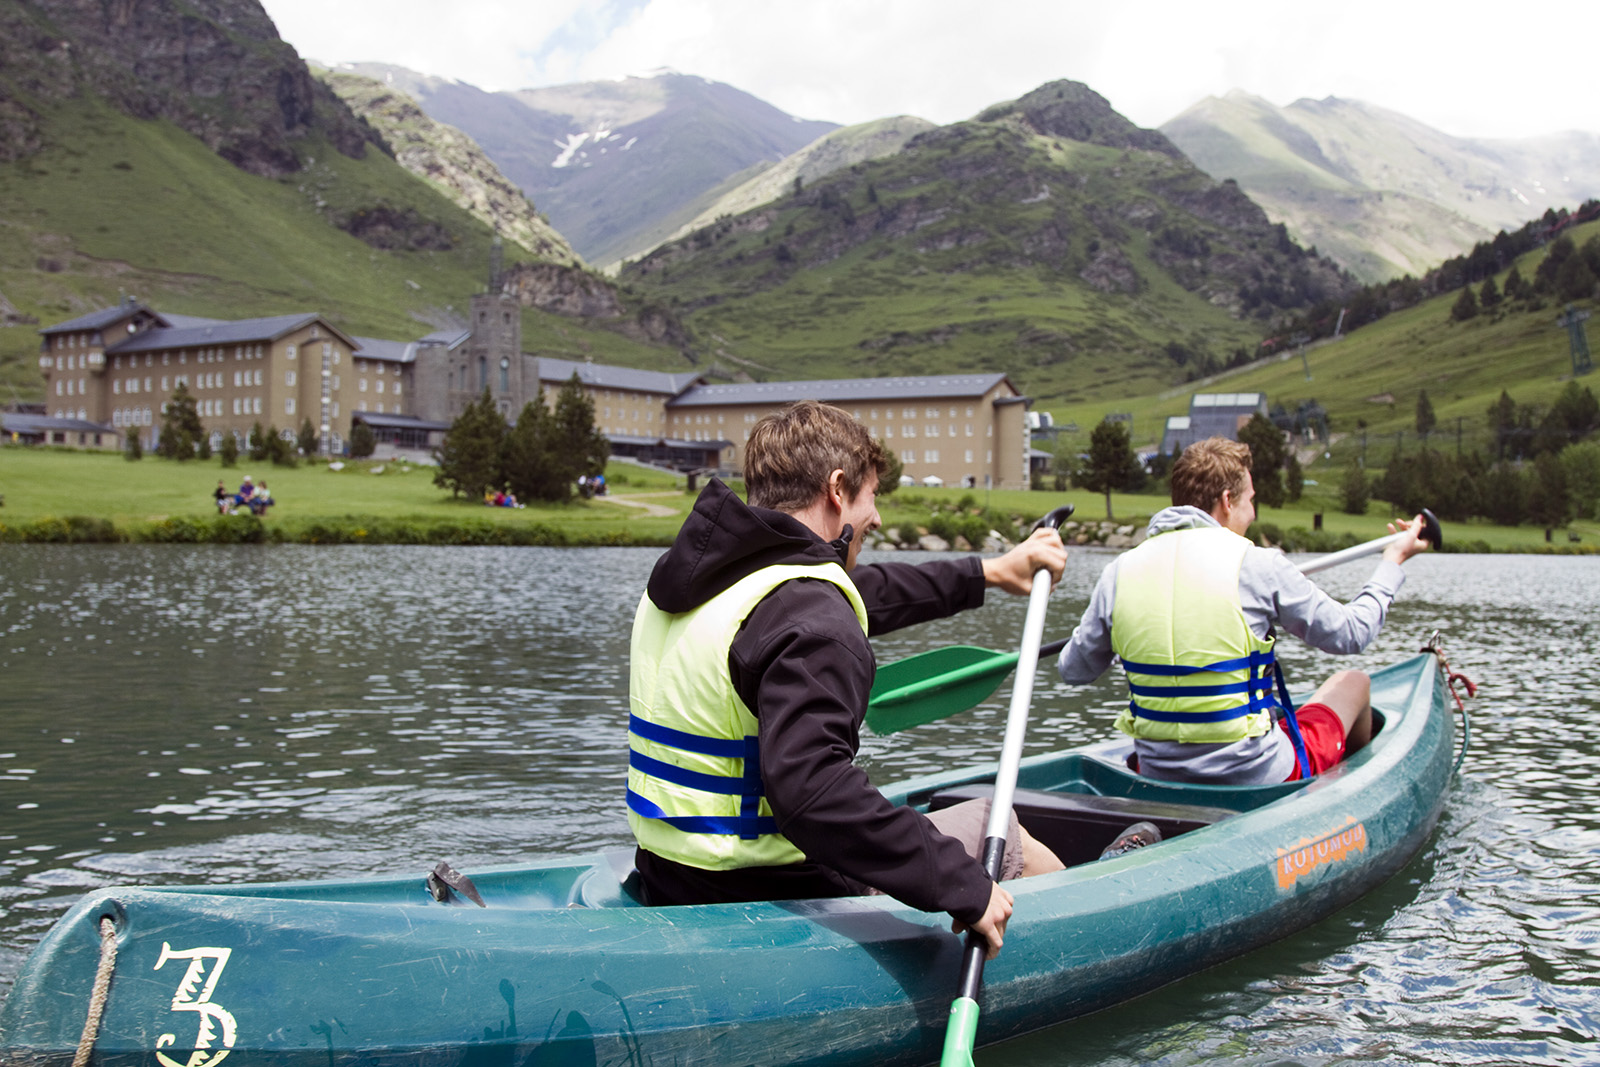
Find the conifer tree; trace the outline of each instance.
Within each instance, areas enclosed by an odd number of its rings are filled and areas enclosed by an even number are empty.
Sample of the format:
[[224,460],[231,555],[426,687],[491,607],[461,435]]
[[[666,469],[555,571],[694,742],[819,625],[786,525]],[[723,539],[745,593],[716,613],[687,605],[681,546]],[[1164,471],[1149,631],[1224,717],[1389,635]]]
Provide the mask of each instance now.
[[1286,496],[1282,475],[1285,459],[1285,450],[1282,432],[1266,417],[1258,411],[1247,424],[1238,431],[1238,440],[1251,448],[1251,473],[1257,504],[1279,508],[1284,504]]
[[1417,402],[1415,418],[1415,425],[1419,435],[1426,439],[1436,426],[1437,422],[1435,413],[1425,389],[1419,391]]
[[433,484],[450,490],[454,496],[481,497],[486,490],[503,484],[502,455],[506,433],[505,420],[496,407],[486,387],[478,401],[469,404],[453,422],[435,456],[437,466]]
[[586,475],[591,477],[603,474],[610,451],[609,441],[594,425],[594,402],[584,391],[575,372],[557,394],[553,415],[553,450],[564,475],[563,483],[565,491],[559,500],[567,499],[577,478]]
[[158,440],[157,453],[165,458],[187,460],[195,457],[197,449],[206,438],[198,412],[197,402],[184,383],[180,381],[170,400],[164,405],[161,429]]
[[1466,321],[1478,315],[1478,304],[1470,286],[1463,286],[1460,295],[1451,310],[1452,319],[1456,321]]
[[349,451],[351,458],[355,459],[371,457],[376,449],[376,438],[369,425],[364,422],[356,422],[352,428],[349,444]]
[[221,464],[224,468],[232,468],[236,466],[239,454],[238,440],[233,432],[223,432],[222,441],[218,451]]
[[1145,475],[1132,448],[1130,434],[1125,422],[1104,420],[1092,431],[1088,459],[1079,472],[1076,480],[1084,489],[1105,494],[1107,519],[1113,519],[1111,495],[1113,490],[1134,491],[1143,487]]
[[505,468],[508,487],[521,501],[539,500],[552,501],[566,500],[570,491],[565,468],[559,461],[555,451],[554,417],[548,408],[542,386],[533,401],[526,404],[508,435],[505,450]]
[[1371,486],[1364,471],[1356,460],[1352,460],[1345,472],[1341,484],[1341,507],[1344,512],[1354,515],[1365,515],[1371,496]]
[[317,453],[320,442],[319,434],[308,416],[303,421],[297,436],[297,446],[302,455],[311,456]]

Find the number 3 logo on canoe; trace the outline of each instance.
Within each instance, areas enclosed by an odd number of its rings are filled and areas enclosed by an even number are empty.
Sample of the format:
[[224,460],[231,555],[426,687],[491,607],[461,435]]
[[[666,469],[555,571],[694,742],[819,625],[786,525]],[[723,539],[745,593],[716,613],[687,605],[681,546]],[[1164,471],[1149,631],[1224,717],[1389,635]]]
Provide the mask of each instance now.
[[[193,1052],[185,1059],[174,1059],[157,1050],[156,1056],[165,1067],[214,1067],[226,1057],[236,1040],[236,1022],[234,1016],[213,999],[217,984],[231,955],[231,948],[204,947],[185,950],[174,950],[164,941],[161,954],[153,969],[159,971],[168,960],[189,961],[170,1004],[173,1012],[192,1012],[199,1016],[198,1031],[192,1046]],[[176,1046],[177,1035],[168,1033],[160,1035],[156,1043],[158,1049]]]

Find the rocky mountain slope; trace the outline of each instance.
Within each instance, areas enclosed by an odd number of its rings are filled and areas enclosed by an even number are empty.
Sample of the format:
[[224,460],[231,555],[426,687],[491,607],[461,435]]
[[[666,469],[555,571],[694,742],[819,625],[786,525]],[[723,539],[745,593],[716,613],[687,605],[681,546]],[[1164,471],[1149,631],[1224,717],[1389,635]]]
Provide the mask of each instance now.
[[776,163],[836,127],[833,123],[799,120],[733,87],[692,76],[673,74],[497,93],[387,65],[362,63],[347,68],[410,94],[430,117],[465,131],[540,208],[587,262],[604,266],[651,247],[701,212],[728,180],[754,166]]
[[761,208],[728,218],[666,245],[624,270],[624,281],[676,303],[715,359],[765,375],[897,374],[1005,369],[1036,395],[1069,397],[1171,382],[1248,357],[1280,314],[1350,290],[1354,282],[1328,261],[1306,254],[1233,183],[1211,180],[1160,133],[1135,127],[1085,85],[1058,81],[964,122],[924,132],[891,157],[850,166]]
[[428,117],[409,96],[373,79],[343,71],[320,71],[320,80],[387,141],[398,163],[434,186],[459,206],[522,249],[522,254],[537,260],[572,265],[579,259],[567,241],[544,219],[518,187],[505,177],[470,136]]
[[896,116],[833,130],[776,164],[764,167],[758,173],[717,198],[711,205],[669,237],[674,240],[712,223],[722,216],[740,214],[775,200],[792,190],[797,179],[805,186],[847,167],[896,154],[912,137],[935,128],[935,124],[913,116]]
[[302,153],[308,140],[317,135],[348,157],[360,159],[376,136],[316,81],[293,48],[279,39],[274,25],[259,4],[245,0],[145,0],[0,0],[0,160],[16,160],[42,148],[48,102],[89,95],[104,100],[123,113],[138,119],[165,119],[194,135],[224,159],[253,174],[277,178],[302,170]]
[[1301,100],[1283,108],[1238,91],[1201,101],[1160,129],[1198,165],[1217,179],[1232,178],[1300,241],[1331,256],[1364,281],[1378,281],[1408,273],[1416,275],[1552,208],[1571,208],[1600,194],[1600,135],[1576,132],[1516,141],[1475,140],[1452,137],[1398,113],[1350,99]]

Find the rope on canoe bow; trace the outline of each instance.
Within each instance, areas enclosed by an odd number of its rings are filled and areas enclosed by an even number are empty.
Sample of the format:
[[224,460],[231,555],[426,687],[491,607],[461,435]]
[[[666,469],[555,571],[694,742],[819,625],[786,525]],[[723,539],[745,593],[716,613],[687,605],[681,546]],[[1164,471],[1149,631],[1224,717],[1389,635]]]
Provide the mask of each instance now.
[[1468,698],[1474,698],[1477,693],[1477,685],[1463,673],[1452,671],[1444,652],[1441,634],[1435,629],[1420,651],[1431,653],[1435,656],[1447,682],[1447,686],[1462,718],[1462,746],[1452,770],[1452,774],[1459,771],[1470,745],[1470,718],[1461,694],[1457,689],[1457,683],[1461,684]]
[[88,1067],[100,1027],[117,956],[116,927],[110,916],[103,916],[100,921],[101,952],[85,1024],[73,1061],[73,1067]]

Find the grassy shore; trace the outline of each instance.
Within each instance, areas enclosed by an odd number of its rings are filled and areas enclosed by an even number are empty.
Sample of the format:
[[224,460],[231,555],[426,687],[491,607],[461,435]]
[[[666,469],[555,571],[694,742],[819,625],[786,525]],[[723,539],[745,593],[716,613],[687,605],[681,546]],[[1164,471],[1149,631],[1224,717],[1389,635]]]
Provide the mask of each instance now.
[[[432,484],[433,468],[400,462],[347,461],[339,471],[320,461],[289,468],[243,462],[229,470],[217,460],[180,462],[150,456],[131,463],[118,454],[9,446],[0,449],[0,541],[132,541],[608,545],[666,545],[674,537],[693,503],[682,476],[616,461],[608,466],[608,496],[560,505],[530,504],[520,509],[490,508],[477,501],[458,499]],[[1091,526],[1106,521],[1105,497],[1080,490],[1047,492],[906,488],[880,499],[880,511],[888,532],[960,524],[1012,535],[1058,504],[1076,503],[1076,520]],[[1322,551],[1384,535],[1391,508],[1375,501],[1363,517],[1341,513],[1329,487],[1308,486],[1304,499],[1288,507],[1263,509],[1258,521],[1269,538],[1293,547]],[[1446,545],[1462,550],[1503,552],[1600,551],[1600,523],[1580,522],[1558,531],[1548,544],[1542,528],[1447,523]],[[246,473],[270,485],[276,504],[263,519],[217,515],[211,495],[219,478],[233,491]],[[1161,495],[1113,494],[1113,522],[1138,528],[1168,501]],[[1317,513],[1322,515],[1322,534],[1313,533]]]

